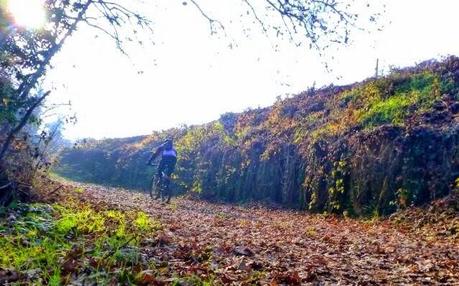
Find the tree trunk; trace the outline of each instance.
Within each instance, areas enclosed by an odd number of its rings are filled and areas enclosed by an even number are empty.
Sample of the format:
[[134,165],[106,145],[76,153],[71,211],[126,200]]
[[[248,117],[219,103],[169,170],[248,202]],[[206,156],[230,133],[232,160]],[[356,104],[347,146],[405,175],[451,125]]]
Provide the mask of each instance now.
[[26,125],[34,111],[43,101],[50,93],[50,90],[43,95],[39,98],[37,100],[27,111],[16,127],[11,130],[5,140],[0,150],[0,163],[2,162],[10,146],[18,132]]

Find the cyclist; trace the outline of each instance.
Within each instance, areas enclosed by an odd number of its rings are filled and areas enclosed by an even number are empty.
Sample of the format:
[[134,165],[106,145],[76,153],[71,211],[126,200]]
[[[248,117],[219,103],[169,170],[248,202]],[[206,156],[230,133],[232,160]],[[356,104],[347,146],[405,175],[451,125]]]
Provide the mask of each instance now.
[[[173,147],[173,139],[167,139],[164,143],[160,145],[152,155],[147,164],[149,165],[157,158],[161,155],[161,159],[158,167],[157,178],[157,184],[162,180],[160,179],[165,179],[164,184],[165,190],[169,193],[169,189],[170,177],[173,172],[174,172],[177,160],[177,151]],[[170,193],[168,195],[167,203],[170,201]],[[159,191],[156,198],[161,197]],[[162,178],[164,174],[165,178]]]

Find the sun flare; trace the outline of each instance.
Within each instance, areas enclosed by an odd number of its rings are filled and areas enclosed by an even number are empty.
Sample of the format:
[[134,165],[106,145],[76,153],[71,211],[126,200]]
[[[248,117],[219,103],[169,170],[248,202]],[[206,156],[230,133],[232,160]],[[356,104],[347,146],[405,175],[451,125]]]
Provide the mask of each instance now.
[[14,18],[16,25],[31,29],[37,29],[41,27],[45,24],[46,16],[43,0],[8,0],[8,9]]

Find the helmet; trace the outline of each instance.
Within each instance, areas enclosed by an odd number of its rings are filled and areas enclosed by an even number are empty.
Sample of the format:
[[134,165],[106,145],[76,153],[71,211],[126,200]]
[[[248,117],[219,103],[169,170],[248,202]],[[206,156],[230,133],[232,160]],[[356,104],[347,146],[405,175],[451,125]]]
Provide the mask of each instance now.
[[164,143],[164,147],[167,149],[172,149],[173,147],[173,139],[171,138],[167,138],[169,139],[166,139]]

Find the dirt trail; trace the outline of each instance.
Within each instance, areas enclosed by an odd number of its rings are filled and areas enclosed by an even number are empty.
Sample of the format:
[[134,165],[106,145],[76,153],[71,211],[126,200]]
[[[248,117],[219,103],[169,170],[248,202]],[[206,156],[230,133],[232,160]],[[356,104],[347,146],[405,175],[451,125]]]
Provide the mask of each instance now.
[[141,209],[162,222],[164,229],[143,244],[142,253],[148,259],[155,262],[164,274],[164,279],[170,278],[173,273],[182,276],[196,275],[203,277],[215,276],[214,284],[235,285],[317,285],[324,285],[426,284],[459,285],[459,245],[458,240],[434,239],[405,231],[386,221],[374,222],[328,217],[283,210],[272,210],[261,207],[251,207],[247,208],[225,205],[219,205],[183,199],[174,200],[171,205],[163,205],[156,201],[152,201],[146,194],[89,186],[85,192],[85,197],[90,200],[104,202],[121,209]]

